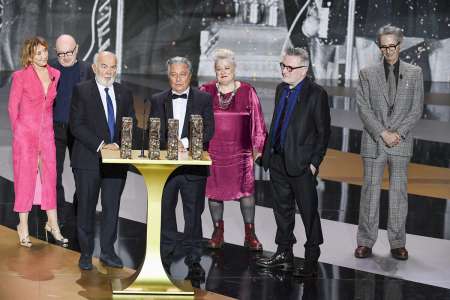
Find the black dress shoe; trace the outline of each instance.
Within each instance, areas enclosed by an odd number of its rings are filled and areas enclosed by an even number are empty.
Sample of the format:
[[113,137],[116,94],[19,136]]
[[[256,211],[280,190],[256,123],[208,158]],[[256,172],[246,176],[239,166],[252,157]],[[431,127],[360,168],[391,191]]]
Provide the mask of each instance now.
[[79,262],[79,268],[83,270],[92,270],[93,268],[92,261],[92,257],[88,255],[83,255],[83,253],[80,257]]
[[260,258],[260,259],[256,261],[256,265],[260,267],[267,268],[279,268],[287,270],[292,269],[293,265],[293,254],[292,250],[286,250],[282,251],[277,251],[274,255],[269,258]]
[[298,277],[307,278],[316,277],[318,272],[318,265],[317,261],[305,261],[303,265],[296,268],[295,269],[292,274],[294,277]]
[[114,253],[112,254],[101,254],[100,257],[100,262],[109,267],[118,268],[123,268],[123,264],[120,258]]

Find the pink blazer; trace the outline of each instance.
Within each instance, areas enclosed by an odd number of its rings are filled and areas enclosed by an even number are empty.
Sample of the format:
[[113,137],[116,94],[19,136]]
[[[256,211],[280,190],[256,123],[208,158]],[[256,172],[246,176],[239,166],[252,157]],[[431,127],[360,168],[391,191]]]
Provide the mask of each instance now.
[[[53,105],[56,95],[56,88],[60,75],[58,70],[47,65],[47,69],[52,80],[45,95],[44,89],[33,67],[29,66],[14,72],[10,91],[8,109],[13,137],[12,147],[13,151],[14,184],[15,196],[14,212],[26,212],[30,211],[35,197],[40,200],[41,208],[47,210],[56,208],[56,157],[53,126]],[[40,176],[42,187],[36,187],[38,169],[38,158],[40,158]],[[40,190],[40,194],[35,194],[35,190]]]

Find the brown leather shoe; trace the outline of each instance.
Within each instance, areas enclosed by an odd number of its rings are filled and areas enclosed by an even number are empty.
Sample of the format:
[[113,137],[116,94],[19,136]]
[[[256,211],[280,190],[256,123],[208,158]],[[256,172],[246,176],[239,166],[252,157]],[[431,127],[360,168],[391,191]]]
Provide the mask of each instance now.
[[407,260],[408,258],[408,252],[406,248],[405,247],[401,247],[399,248],[391,249],[391,254],[393,258],[400,260]]
[[354,256],[357,258],[366,258],[372,255],[372,249],[368,247],[364,246],[359,246],[355,249]]

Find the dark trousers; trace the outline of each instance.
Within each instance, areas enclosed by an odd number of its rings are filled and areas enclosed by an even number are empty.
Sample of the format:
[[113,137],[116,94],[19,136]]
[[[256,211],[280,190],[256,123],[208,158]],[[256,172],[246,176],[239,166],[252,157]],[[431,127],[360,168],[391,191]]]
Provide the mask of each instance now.
[[308,166],[304,173],[299,176],[289,176],[286,170],[283,156],[280,154],[272,154],[270,164],[270,179],[274,197],[273,207],[275,218],[277,225],[276,242],[279,250],[287,250],[292,249],[292,245],[297,242],[293,233],[295,222],[295,204],[296,202],[304,225],[307,240],[305,244],[305,259],[315,261],[317,261],[320,255],[320,250],[319,245],[323,243],[323,239],[320,218],[318,212],[318,202],[316,186],[316,179],[313,175]]
[[[65,208],[66,204],[65,197],[64,187],[62,183],[62,174],[63,174],[66,149],[70,150],[69,151],[69,157],[71,157],[72,148],[73,142],[73,137],[68,127],[68,124],[56,122],[54,122],[54,132],[56,152],[57,174],[57,209],[58,219],[60,223],[65,223],[66,216],[65,215]],[[73,198],[73,205],[76,206],[76,193],[74,193]]]
[[94,250],[95,226],[96,207],[100,190],[101,190],[101,202],[102,208],[100,238],[101,253],[106,255],[114,253],[114,244],[117,238],[117,228],[120,203],[120,198],[125,184],[126,176],[126,172],[118,172],[114,169],[114,165],[102,167],[101,171],[74,169],[75,180],[78,198],[77,217],[77,226],[78,238],[81,251],[81,254],[91,256]]
[[[195,180],[189,180],[186,175],[179,174],[170,176],[165,185],[162,198],[161,227],[161,252],[163,260],[170,259],[171,255],[180,250],[186,255],[186,261],[188,265],[192,263],[200,261],[202,250],[201,242],[202,238],[202,224],[201,215],[203,214],[205,198],[206,178]],[[185,225],[182,240],[181,249],[176,249],[179,238],[177,227],[175,210],[177,205],[179,192],[180,192],[182,201]]]

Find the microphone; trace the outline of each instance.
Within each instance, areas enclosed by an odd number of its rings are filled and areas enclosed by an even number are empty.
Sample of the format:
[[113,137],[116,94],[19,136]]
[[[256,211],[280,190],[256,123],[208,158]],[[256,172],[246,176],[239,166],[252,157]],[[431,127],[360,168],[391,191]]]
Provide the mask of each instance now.
[[146,128],[148,128],[148,118],[146,118],[146,102],[150,101],[149,100],[148,98],[144,98],[143,103],[144,103],[143,118],[143,124],[141,140],[141,153],[139,156],[140,158],[144,158],[145,157],[144,152],[145,146],[144,148],[145,136]]

